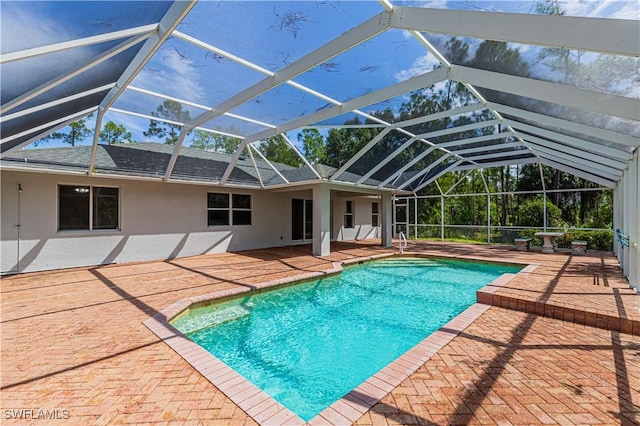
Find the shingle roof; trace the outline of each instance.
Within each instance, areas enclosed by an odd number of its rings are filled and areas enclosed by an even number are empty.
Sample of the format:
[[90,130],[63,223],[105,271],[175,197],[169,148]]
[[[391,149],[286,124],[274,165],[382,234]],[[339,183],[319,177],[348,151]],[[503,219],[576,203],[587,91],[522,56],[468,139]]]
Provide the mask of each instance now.
[[[94,173],[116,175],[150,177],[163,177],[173,151],[173,146],[164,144],[149,142],[97,146]],[[86,171],[91,159],[92,146],[45,148],[16,151],[3,158],[0,163],[4,167],[18,167],[27,171],[34,168],[67,171]],[[172,179],[217,183],[222,177],[233,156],[229,154],[206,151],[190,148],[182,148],[172,175]],[[230,184],[260,187],[260,177],[265,187],[286,183],[267,162],[255,158],[255,168],[250,158],[240,157],[229,178]],[[317,180],[317,176],[307,166],[293,167],[285,164],[272,162],[271,164],[288,181],[292,183]],[[313,167],[324,180],[337,170],[332,167],[320,164]],[[346,182],[356,182],[361,176],[350,173],[344,173],[340,180]],[[367,179],[364,183],[368,185],[379,185],[378,181]]]

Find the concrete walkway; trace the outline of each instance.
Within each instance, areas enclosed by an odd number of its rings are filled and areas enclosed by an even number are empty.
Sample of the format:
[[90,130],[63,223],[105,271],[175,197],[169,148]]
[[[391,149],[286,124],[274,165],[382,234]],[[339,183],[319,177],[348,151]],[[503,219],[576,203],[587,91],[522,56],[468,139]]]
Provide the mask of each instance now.
[[[321,259],[312,257],[310,246],[210,255],[166,261],[96,267],[6,277],[2,279],[1,413],[3,425],[21,417],[21,424],[55,422],[67,418],[74,424],[256,424],[252,419],[141,323],[179,299],[330,268],[332,262],[370,256],[387,251],[369,242],[354,244],[333,244],[331,256]],[[483,296],[485,303],[494,305],[357,420],[356,424],[639,424],[640,416],[640,298],[629,289],[612,255],[594,252],[577,258],[564,251],[546,256],[537,251],[519,252],[513,247],[432,243],[411,244],[408,250],[429,254],[540,264],[532,273],[511,280],[507,285]]]

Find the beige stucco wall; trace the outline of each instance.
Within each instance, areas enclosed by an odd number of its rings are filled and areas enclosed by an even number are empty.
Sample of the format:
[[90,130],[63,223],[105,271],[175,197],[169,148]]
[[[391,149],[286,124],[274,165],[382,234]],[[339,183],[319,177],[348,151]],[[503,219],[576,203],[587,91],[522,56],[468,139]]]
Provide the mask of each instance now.
[[[291,198],[312,199],[312,190],[274,191],[245,190],[212,186],[68,175],[22,172],[1,170],[0,175],[1,194],[0,243],[1,273],[24,272],[124,262],[167,259],[195,255],[297,244],[309,244],[311,241],[292,241],[291,236]],[[120,191],[120,230],[88,231],[58,231],[58,187],[60,185],[86,185],[118,187]],[[349,240],[379,237],[379,228],[371,228],[371,203],[377,199],[354,196],[350,198],[341,197],[339,192],[332,191],[333,215],[332,239],[337,240]],[[206,192],[246,193],[252,195],[252,226],[207,227]],[[344,211],[347,198],[355,203],[354,229],[344,229]],[[20,201],[20,220],[18,221],[18,197]],[[18,185],[22,186],[22,192],[18,193]]]
[[[337,197],[332,199],[333,203],[333,227],[332,234],[336,240],[340,241],[345,240],[359,240],[371,238],[380,238],[380,227],[372,227],[372,202],[378,202],[379,206],[379,225],[382,219],[381,213],[382,205],[380,200],[376,197],[358,196],[349,196],[347,197]],[[354,228],[344,228],[344,217],[346,210],[346,201],[349,200],[353,202],[354,218]]]
[[[288,193],[272,194],[264,192],[185,184],[170,184],[130,180],[1,171],[1,260],[3,273],[17,268],[18,206],[18,183],[24,188],[20,195],[20,272],[134,261],[164,259],[210,253],[269,247],[287,243],[279,237],[290,234],[288,216],[278,213],[284,204],[288,204]],[[120,231],[58,231],[57,214],[58,184],[76,184],[120,187]],[[207,227],[206,196],[207,192],[251,193],[253,217],[251,226]]]

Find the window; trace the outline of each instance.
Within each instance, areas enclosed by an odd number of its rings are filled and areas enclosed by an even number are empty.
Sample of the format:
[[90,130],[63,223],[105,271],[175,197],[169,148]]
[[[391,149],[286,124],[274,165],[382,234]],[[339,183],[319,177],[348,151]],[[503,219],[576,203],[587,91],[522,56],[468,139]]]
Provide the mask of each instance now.
[[208,226],[250,225],[252,224],[251,196],[242,194],[208,193],[207,210],[208,208]]
[[379,203],[377,202],[373,202],[372,205],[372,226],[375,227],[379,226]]
[[251,195],[233,194],[232,199],[232,205],[233,225],[252,225]]
[[65,185],[59,185],[59,194],[58,231],[71,230],[119,230],[119,188],[106,187]]
[[229,194],[217,193],[208,193],[208,201],[207,205],[208,211],[208,226],[227,226],[230,224],[229,209]]
[[354,228],[354,225],[353,202],[349,200],[346,202],[344,218],[344,227],[347,228]]

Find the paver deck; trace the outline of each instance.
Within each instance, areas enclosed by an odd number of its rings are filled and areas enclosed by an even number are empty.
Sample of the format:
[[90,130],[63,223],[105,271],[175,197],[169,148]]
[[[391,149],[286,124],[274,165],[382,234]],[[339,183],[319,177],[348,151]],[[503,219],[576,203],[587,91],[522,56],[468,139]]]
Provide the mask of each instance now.
[[[1,281],[1,416],[5,425],[21,416],[24,423],[44,423],[48,417],[68,418],[74,424],[256,424],[255,419],[267,419],[271,407],[259,393],[247,398],[260,399],[250,417],[145,326],[144,321],[178,300],[236,287],[252,287],[258,283],[332,268],[332,263],[389,252],[369,242],[333,244],[331,256],[321,259],[312,257],[310,246],[303,246],[203,256],[166,261],[106,266],[4,277]],[[640,298],[629,289],[611,254],[590,252],[585,256],[573,256],[567,251],[545,256],[538,251],[520,252],[513,247],[431,243],[422,243],[409,246],[408,250],[429,254],[540,264],[533,272],[515,278],[485,297],[491,307],[354,422],[364,424],[640,424],[640,332],[633,327],[640,319]],[[553,308],[536,313],[537,305]],[[336,411],[334,419],[346,418]]]

